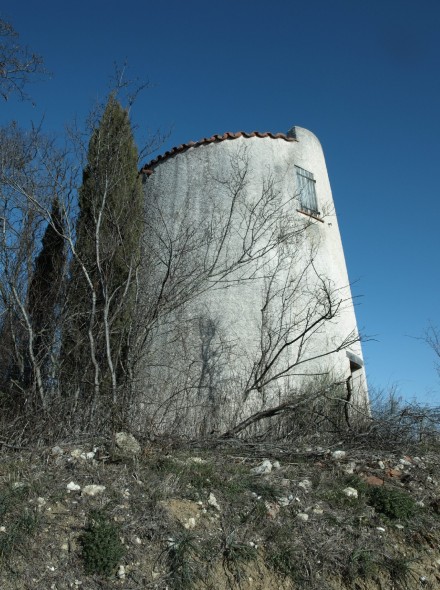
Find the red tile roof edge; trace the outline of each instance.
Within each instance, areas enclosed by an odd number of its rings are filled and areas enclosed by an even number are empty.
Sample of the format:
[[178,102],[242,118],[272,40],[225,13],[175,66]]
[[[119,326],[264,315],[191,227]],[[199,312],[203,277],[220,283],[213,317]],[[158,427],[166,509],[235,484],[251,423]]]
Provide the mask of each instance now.
[[143,166],[140,172],[149,176],[153,172],[152,167],[170,157],[187,150],[187,149],[215,142],[219,142],[230,139],[235,139],[241,137],[249,138],[253,137],[264,138],[269,137],[273,139],[282,139],[289,142],[294,142],[298,140],[294,137],[290,137],[282,133],[260,132],[256,131],[249,133],[242,131],[237,132],[227,132],[223,134],[215,134],[208,138],[204,138],[196,142],[191,141],[187,143],[174,147],[170,150],[158,156]]

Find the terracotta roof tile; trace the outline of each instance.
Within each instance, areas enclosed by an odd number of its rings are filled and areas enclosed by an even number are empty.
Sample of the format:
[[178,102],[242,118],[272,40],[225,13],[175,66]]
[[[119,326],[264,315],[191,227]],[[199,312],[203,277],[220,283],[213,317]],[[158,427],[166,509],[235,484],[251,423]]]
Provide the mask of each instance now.
[[241,131],[237,132],[227,132],[223,134],[215,134],[208,138],[204,138],[196,142],[191,141],[173,148],[158,156],[142,167],[141,172],[149,177],[152,173],[155,165],[177,154],[185,151],[190,148],[231,139],[235,139],[241,137],[249,138],[254,137],[264,138],[269,137],[275,139],[282,139],[289,142],[297,141],[296,138],[285,135],[287,134],[280,133],[274,134],[270,132],[264,132],[264,133],[256,131],[248,133],[246,132]]

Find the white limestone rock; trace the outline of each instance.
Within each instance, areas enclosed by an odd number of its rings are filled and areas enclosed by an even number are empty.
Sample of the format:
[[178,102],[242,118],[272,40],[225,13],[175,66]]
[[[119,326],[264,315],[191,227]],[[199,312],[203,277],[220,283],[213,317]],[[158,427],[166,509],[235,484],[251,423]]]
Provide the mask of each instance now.
[[194,517],[190,517],[184,524],[184,528],[188,530],[191,530],[195,528],[196,526],[196,521]]
[[115,442],[119,452],[127,456],[133,456],[138,455],[141,451],[141,447],[139,443],[133,435],[129,433],[124,432],[120,432],[115,434]]
[[271,472],[273,467],[271,461],[268,459],[264,459],[262,463],[259,465],[251,469],[251,473],[255,474],[256,475],[262,475],[267,474]]
[[356,468],[356,463],[354,462],[349,462],[344,468],[344,472],[350,475],[351,475],[355,472]]
[[93,497],[103,493],[105,491],[106,487],[101,485],[96,485],[92,484],[84,487],[81,494]]
[[301,521],[306,522],[309,520],[309,515],[306,513],[298,513],[296,516],[297,519]]
[[302,489],[306,492],[308,492],[310,491],[312,487],[312,483],[311,480],[307,479],[304,479],[298,483],[298,487]]
[[344,495],[348,497],[349,498],[353,498],[357,499],[358,497],[358,492],[355,488],[349,487],[348,487],[343,490]]
[[213,493],[211,492],[208,499],[208,505],[214,508],[220,512],[221,510],[220,505],[219,505],[217,500]]

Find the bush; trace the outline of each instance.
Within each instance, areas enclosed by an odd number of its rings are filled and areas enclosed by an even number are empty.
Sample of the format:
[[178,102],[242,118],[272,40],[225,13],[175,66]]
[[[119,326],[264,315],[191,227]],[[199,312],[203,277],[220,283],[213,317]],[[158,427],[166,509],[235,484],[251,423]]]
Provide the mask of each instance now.
[[440,407],[419,404],[415,402],[405,402],[393,389],[388,392],[370,392],[371,418],[362,435],[363,443],[371,447],[381,447],[397,451],[408,450],[415,447],[419,452],[422,447],[431,450],[438,450],[440,442]]
[[413,499],[405,493],[400,491],[383,487],[373,487],[368,492],[368,503],[372,506],[379,512],[391,519],[407,519],[413,516],[416,510],[416,506]]
[[119,538],[119,530],[113,523],[109,522],[107,515],[99,511],[92,511],[88,526],[81,539],[82,551],[82,556],[85,563],[85,568],[87,573],[95,573],[107,576],[111,575],[117,566],[124,554],[124,548]]

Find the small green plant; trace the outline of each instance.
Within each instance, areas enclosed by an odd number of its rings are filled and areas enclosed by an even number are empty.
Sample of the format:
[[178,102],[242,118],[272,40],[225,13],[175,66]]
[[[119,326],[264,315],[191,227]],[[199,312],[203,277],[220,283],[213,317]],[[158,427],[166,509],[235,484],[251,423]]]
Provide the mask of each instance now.
[[[328,481],[321,485],[317,493],[318,498],[328,503],[333,508],[338,509],[350,509],[350,514],[352,514],[355,509],[361,507],[362,503],[360,500],[362,497],[362,493],[360,496],[356,497],[347,496],[343,489],[347,487],[345,481],[334,480],[336,481]],[[359,493],[358,487],[352,484],[348,487],[354,487]]]
[[346,569],[345,576],[349,582],[353,582],[357,578],[367,579],[372,577],[377,570],[377,562],[372,551],[367,549],[358,548],[351,553],[349,557]]
[[186,465],[182,478],[192,487],[199,491],[203,490],[215,484],[218,477],[214,465],[210,463],[194,463]]
[[249,490],[259,496],[264,500],[271,501],[276,501],[279,497],[284,495],[285,493],[282,488],[274,483],[255,478],[249,482]]
[[182,533],[174,539],[169,539],[166,554],[166,559],[169,570],[169,575],[172,587],[176,590],[185,590],[191,588],[196,580],[201,578],[199,567],[198,559],[200,551],[195,541],[195,537],[186,533]]
[[27,503],[29,496],[30,490],[28,486],[17,486],[11,483],[0,491],[0,519],[5,529],[0,535],[0,561],[5,561],[10,557],[14,550],[24,545],[30,536],[34,534],[37,528],[39,520],[36,512],[29,509]]
[[285,577],[295,579],[295,575],[298,566],[297,561],[298,558],[293,546],[285,543],[273,547],[267,557],[267,563],[273,570]]
[[407,494],[399,490],[383,487],[372,487],[368,492],[368,503],[376,509],[376,511],[386,516],[391,519],[409,519],[416,513],[416,505],[413,499]]
[[224,567],[230,572],[238,583],[243,579],[244,573],[243,566],[257,557],[257,552],[254,546],[241,542],[236,539],[234,534],[230,534],[224,539],[223,546],[223,550],[222,554]]
[[278,574],[296,582],[302,559],[297,546],[295,542],[296,538],[293,532],[294,525],[292,521],[287,520],[280,526],[274,523],[267,528],[265,542],[265,559],[267,566]]
[[180,474],[182,470],[182,465],[180,465],[171,457],[166,456],[164,457],[159,457],[154,460],[151,464],[151,469],[156,472],[162,475],[165,474],[172,473],[176,474]]
[[355,488],[358,492],[360,496],[364,496],[368,493],[369,487],[359,476],[355,475],[349,475],[343,479],[344,485],[347,487],[351,487]]
[[385,556],[383,563],[384,567],[388,570],[389,575],[397,590],[410,590],[408,589],[414,585],[409,586],[409,583],[412,577],[414,582],[417,578],[417,577],[411,566],[412,561],[401,555],[395,556]]
[[82,551],[82,555],[85,565],[86,572],[91,574],[96,573],[105,576],[111,575],[120,561],[124,554],[124,548],[120,540],[118,528],[108,520],[108,516],[102,511],[95,510],[91,512],[88,525],[84,533],[81,538]]
[[14,519],[0,536],[0,560],[9,558],[15,548],[23,545],[28,537],[33,535],[38,525],[38,519],[36,514],[27,510],[26,510]]

